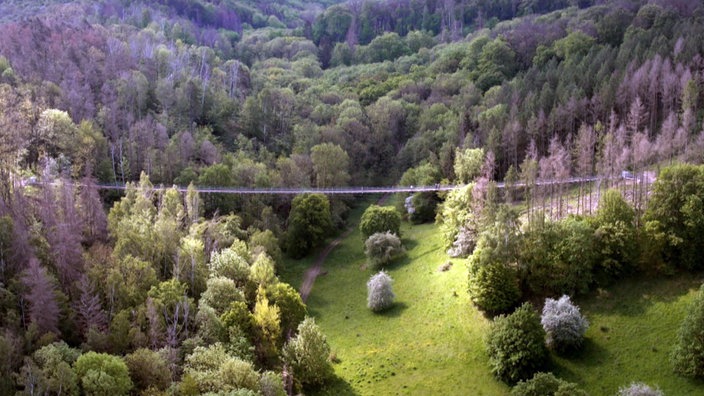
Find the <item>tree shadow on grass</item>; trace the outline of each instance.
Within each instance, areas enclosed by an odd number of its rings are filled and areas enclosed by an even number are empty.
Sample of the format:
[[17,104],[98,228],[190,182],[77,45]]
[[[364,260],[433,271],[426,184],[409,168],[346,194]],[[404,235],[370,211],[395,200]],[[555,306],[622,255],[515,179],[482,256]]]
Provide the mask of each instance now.
[[403,302],[396,302],[389,308],[383,311],[377,313],[377,315],[391,318],[394,317],[398,317],[409,307]]
[[311,389],[310,394],[315,395],[329,395],[352,396],[356,396],[360,395],[349,383],[339,376],[335,375],[332,379],[328,380],[324,385],[320,387],[315,389]]
[[549,368],[558,376],[570,382],[580,383],[582,379],[579,373],[573,371],[561,364],[560,359],[566,359],[572,362],[577,363],[581,366],[590,367],[596,367],[602,365],[612,359],[611,353],[601,345],[589,338],[585,338],[582,347],[577,350],[569,351],[558,353],[554,352],[550,359]]
[[704,273],[680,273],[670,277],[642,275],[616,282],[604,288],[593,291],[584,300],[592,311],[598,311],[604,314],[615,314],[627,316],[638,316],[644,314],[653,303],[668,303],[676,300],[693,290],[697,290],[704,279]]

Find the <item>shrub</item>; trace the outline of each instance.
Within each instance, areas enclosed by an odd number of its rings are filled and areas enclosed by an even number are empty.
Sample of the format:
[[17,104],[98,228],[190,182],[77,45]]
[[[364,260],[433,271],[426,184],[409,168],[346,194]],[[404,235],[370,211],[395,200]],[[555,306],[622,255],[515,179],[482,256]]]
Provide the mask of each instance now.
[[262,396],[286,396],[282,379],[281,374],[271,371],[267,371],[262,373],[260,379],[260,388]]
[[401,241],[398,236],[390,232],[385,232],[381,233],[375,233],[368,237],[365,243],[365,254],[371,267],[374,268],[379,268],[389,263],[395,259],[405,254],[405,250],[401,244]]
[[298,327],[298,336],[288,341],[284,347],[282,353],[282,359],[284,363],[290,367],[296,380],[304,385],[320,385],[333,376],[333,368],[328,358],[330,354],[330,348],[325,337],[315,323],[313,318],[307,317]]
[[324,194],[302,194],[294,198],[288,220],[287,241],[287,253],[292,257],[297,259],[305,256],[308,252],[322,243],[333,228],[332,218],[329,200]]
[[512,383],[529,378],[544,367],[548,355],[545,343],[545,332],[540,323],[538,315],[529,303],[525,303],[508,316],[502,315],[496,318],[490,330],[487,341],[487,350],[492,373],[498,378],[508,383]]
[[697,378],[704,378],[704,350],[701,346],[702,335],[704,335],[704,285],[702,285],[695,299],[689,308],[688,313],[679,329],[676,344],[672,354],[671,359],[675,372],[683,376]]
[[597,268],[602,276],[609,278],[619,277],[630,270],[634,265],[638,254],[635,224],[635,213],[633,209],[617,190],[608,190],[602,197],[599,204],[599,208],[593,220],[595,231],[596,249],[598,253]]
[[586,221],[570,218],[557,222],[550,222],[525,234],[521,251],[521,264],[526,270],[526,281],[532,292],[537,295],[573,294],[587,291],[592,279],[592,270],[595,259],[594,250],[594,232]]
[[473,303],[483,310],[490,313],[500,313],[507,312],[516,305],[520,298],[521,294],[519,287],[517,274],[515,270],[500,262],[489,259],[486,263],[487,259],[482,248],[477,248],[470,258],[468,269],[468,292]]
[[569,296],[564,295],[558,300],[549,298],[545,300],[545,304],[542,312],[541,323],[547,335],[547,345],[552,348],[558,351],[565,351],[579,348],[582,344],[585,333],[589,325],[588,321],[581,314],[579,308],[572,303]]
[[80,381],[84,395],[127,395],[133,386],[126,364],[121,358],[103,353],[88,352],[79,357],[75,362],[74,369]]
[[537,373],[529,380],[519,382],[511,391],[511,396],[587,396],[586,392],[578,388],[576,384],[565,381],[556,377],[551,373],[542,373]]
[[157,352],[147,349],[139,349],[124,358],[126,364],[136,389],[143,390],[150,388],[165,390],[171,382],[171,373],[165,360]]
[[627,387],[623,387],[619,389],[618,396],[662,396],[665,394],[659,389],[654,389],[647,385],[643,383],[638,383],[634,382]]
[[382,207],[377,205],[371,205],[366,209],[361,218],[360,225],[360,230],[365,238],[367,238],[376,233],[381,233],[390,232],[397,235],[400,235],[401,216],[397,210],[391,206]]
[[371,277],[367,284],[368,294],[367,305],[373,312],[379,312],[392,306],[395,297],[391,285],[393,280],[386,272],[382,271]]

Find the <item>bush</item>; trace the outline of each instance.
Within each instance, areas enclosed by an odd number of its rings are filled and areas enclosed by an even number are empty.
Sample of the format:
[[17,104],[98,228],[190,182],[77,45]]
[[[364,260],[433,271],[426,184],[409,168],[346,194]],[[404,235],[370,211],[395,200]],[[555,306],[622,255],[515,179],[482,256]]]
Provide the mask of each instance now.
[[389,263],[395,259],[405,254],[405,250],[401,244],[399,237],[392,233],[388,232],[381,233],[375,233],[368,237],[365,243],[365,254],[371,267],[375,269],[383,266]]
[[500,262],[491,260],[485,264],[484,254],[482,248],[477,248],[470,258],[468,269],[468,292],[473,303],[483,310],[489,313],[500,313],[507,312],[517,304],[521,296],[518,281],[518,276],[515,270]]
[[136,389],[143,390],[150,388],[161,390],[165,390],[171,383],[171,373],[165,360],[157,352],[146,349],[139,349],[124,358],[126,364]]
[[537,372],[544,367],[548,354],[545,344],[545,332],[540,323],[538,315],[529,303],[525,303],[508,316],[502,315],[496,318],[490,330],[487,341],[487,351],[492,373],[499,379],[511,384],[531,377]]
[[613,278],[619,277],[633,268],[638,255],[635,222],[635,212],[617,190],[608,190],[602,197],[599,204],[599,208],[593,220],[595,229],[596,249],[598,253],[597,267],[602,277]]
[[262,396],[287,396],[285,391],[281,374],[271,371],[267,371],[262,373],[260,377],[260,388]]
[[672,354],[671,359],[675,372],[683,376],[697,378],[704,378],[704,350],[701,346],[701,340],[704,333],[704,285],[702,285],[695,299],[689,308],[688,313],[679,329],[675,348]]
[[533,379],[519,382],[511,391],[511,396],[587,396],[586,392],[578,388],[576,384],[565,381],[556,377],[551,373],[541,373],[534,374]]
[[393,280],[386,272],[382,271],[371,277],[367,284],[368,293],[367,304],[368,308],[375,312],[379,312],[392,306],[395,297],[391,285]]
[[330,348],[325,337],[315,323],[313,318],[307,317],[298,327],[298,336],[288,341],[284,347],[282,353],[282,359],[285,365],[289,366],[293,373],[295,380],[304,385],[320,385],[333,376],[333,369],[329,360],[330,352]]
[[84,395],[127,395],[133,386],[126,364],[121,358],[103,353],[88,352],[79,357],[75,362],[74,369],[80,381]]
[[565,351],[579,348],[582,344],[586,330],[589,326],[588,322],[582,315],[578,307],[572,304],[568,295],[564,295],[558,300],[549,298],[545,300],[545,304],[542,312],[541,323],[547,335],[547,346],[558,351]]
[[322,194],[302,194],[294,198],[288,220],[287,241],[287,253],[292,257],[297,259],[303,257],[314,248],[321,244],[333,229],[332,217],[328,198]]
[[389,232],[400,236],[401,216],[395,208],[391,206],[382,207],[377,205],[371,205],[366,209],[361,218],[360,225],[360,230],[365,238],[367,238],[376,233],[382,233]]
[[594,246],[594,231],[586,221],[570,218],[560,221],[547,223],[543,226],[525,234],[521,251],[521,264],[526,270],[526,281],[532,292],[538,296],[582,293],[587,291],[592,280],[592,269],[595,261]]
[[634,382],[627,387],[623,387],[619,389],[618,396],[662,396],[665,394],[659,389],[654,389],[647,385],[643,383],[638,383]]

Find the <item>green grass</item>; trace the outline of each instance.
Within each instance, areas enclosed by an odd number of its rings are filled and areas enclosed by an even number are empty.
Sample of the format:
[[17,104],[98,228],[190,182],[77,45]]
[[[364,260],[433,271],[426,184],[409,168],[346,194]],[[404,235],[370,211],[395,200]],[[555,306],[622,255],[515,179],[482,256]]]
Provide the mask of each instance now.
[[[396,305],[385,313],[375,314],[366,309],[366,282],[373,272],[365,267],[362,240],[356,224],[365,207],[375,201],[371,199],[351,212],[350,221],[355,231],[332,252],[324,264],[327,273],[317,279],[308,301],[309,312],[321,327],[339,361],[334,366],[337,379],[311,394],[330,395],[393,395],[397,394],[480,395],[506,395],[510,388],[491,377],[483,341],[490,322],[470,304],[466,291],[466,260],[453,260],[454,266],[447,272],[438,272],[438,267],[448,261],[435,225],[403,226],[401,235],[409,255],[386,269],[395,281]],[[593,396],[615,394],[620,387],[636,380],[659,386],[667,395],[687,395],[704,394],[704,383],[678,377],[672,372],[669,357],[680,324],[702,280],[700,275],[685,274],[667,278],[642,278],[623,281],[605,290],[575,300],[591,323],[583,350],[571,356],[552,356],[552,370],[557,376],[579,384]],[[307,259],[287,262],[282,278],[298,288],[305,269],[315,261],[316,254]]]
[[659,386],[666,395],[689,395],[704,394],[704,383],[679,377],[672,372],[669,356],[675,342],[677,331],[686,314],[688,306],[702,282],[701,275],[684,274],[668,278],[644,279],[634,279],[621,282],[602,293],[594,292],[592,296],[576,300],[590,322],[583,350],[574,356],[564,357],[553,357],[555,374],[569,381],[578,383],[592,395],[614,395],[620,387],[637,381]]
[[[362,238],[357,229],[332,252],[324,266],[328,273],[317,279],[308,301],[309,312],[321,327],[340,362],[334,365],[338,378],[317,393],[335,395],[454,394],[489,395],[506,394],[509,388],[493,379],[489,371],[483,345],[484,335],[490,322],[470,304],[466,291],[466,269],[464,260],[453,260],[454,266],[447,272],[438,272],[438,267],[447,261],[440,237],[433,225],[410,226],[406,223],[402,230],[402,238],[408,251],[408,257],[399,260],[386,269],[394,280],[394,291],[397,297],[394,307],[381,314],[373,314],[366,306],[366,283],[373,272],[365,267]],[[299,262],[288,262],[284,279],[296,285],[300,285],[300,275],[294,276],[296,272],[302,273],[313,260],[303,260]]]

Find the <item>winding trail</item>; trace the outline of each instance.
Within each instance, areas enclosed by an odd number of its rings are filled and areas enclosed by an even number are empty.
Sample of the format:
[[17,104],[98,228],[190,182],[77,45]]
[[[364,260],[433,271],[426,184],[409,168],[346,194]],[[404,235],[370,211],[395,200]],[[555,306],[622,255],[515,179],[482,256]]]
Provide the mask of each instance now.
[[[355,227],[348,227],[345,231],[326,246],[320,253],[312,266],[307,269],[304,275],[302,284],[299,290],[299,292],[304,303],[305,303],[312,290],[315,280],[322,272],[322,267],[329,254],[346,238],[351,234]],[[381,206],[387,199],[391,195],[387,193],[380,197],[376,204]]]

